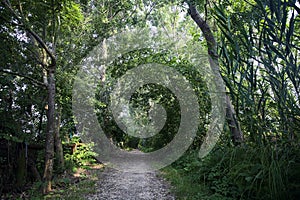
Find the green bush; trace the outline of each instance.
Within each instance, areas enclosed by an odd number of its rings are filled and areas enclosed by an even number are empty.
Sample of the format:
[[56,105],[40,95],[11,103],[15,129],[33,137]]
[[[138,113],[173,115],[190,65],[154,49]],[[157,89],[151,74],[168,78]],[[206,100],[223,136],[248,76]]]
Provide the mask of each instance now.
[[97,155],[98,154],[94,152],[92,148],[93,148],[94,144],[92,143],[79,143],[79,138],[75,138],[75,136],[73,140],[72,138],[71,144],[75,144],[76,146],[76,148],[74,152],[65,152],[64,156],[66,165],[66,168],[70,170],[74,170],[78,167],[80,167],[84,168],[88,165],[96,163],[95,155],[96,157]]

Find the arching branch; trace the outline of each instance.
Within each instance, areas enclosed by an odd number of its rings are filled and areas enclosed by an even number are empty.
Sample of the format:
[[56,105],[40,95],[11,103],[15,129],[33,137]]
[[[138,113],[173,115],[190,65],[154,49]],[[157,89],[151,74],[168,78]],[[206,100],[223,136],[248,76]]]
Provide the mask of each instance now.
[[[207,44],[208,49],[208,53],[210,57],[210,65],[217,78],[221,80],[223,79],[220,73],[220,70],[218,62],[217,45],[216,41],[211,30],[209,26],[206,22],[200,15],[194,3],[190,1],[186,1],[189,6],[189,7],[188,11],[191,17],[202,31]],[[226,116],[229,127],[231,132],[233,143],[237,145],[243,142],[244,139],[242,131],[241,131],[239,123],[236,117],[235,111],[233,106],[228,95],[226,95]]]

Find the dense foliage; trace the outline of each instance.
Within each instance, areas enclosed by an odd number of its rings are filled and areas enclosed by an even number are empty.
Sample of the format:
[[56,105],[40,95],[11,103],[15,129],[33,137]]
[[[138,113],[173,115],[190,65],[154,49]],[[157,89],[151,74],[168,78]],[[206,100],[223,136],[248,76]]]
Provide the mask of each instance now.
[[[178,30],[193,39],[176,55],[167,48],[158,53],[150,48],[131,51],[118,57],[106,66],[104,79],[99,81],[96,94],[95,109],[100,125],[111,142],[126,150],[137,149],[146,152],[152,152],[165,146],[174,138],[180,123],[180,106],[177,98],[169,89],[156,84],[147,84],[135,91],[130,100],[133,116],[142,123],[148,119],[152,104],[160,104],[165,108],[167,116],[166,123],[161,131],[153,137],[143,139],[125,134],[116,123],[109,108],[111,91],[117,79],[131,69],[143,64],[159,63],[175,69],[188,80],[197,96],[200,114],[197,135],[187,152],[178,160],[164,170],[165,174],[174,185],[179,199],[300,199],[300,105],[299,101],[300,91],[300,4],[295,0],[220,0],[216,1],[206,0],[177,1],[139,0],[39,0],[35,1],[23,0],[2,0],[0,6],[0,142],[0,198],[8,197],[10,193],[23,191],[31,187],[46,193],[50,192],[52,188],[51,182],[61,175],[95,163],[97,154],[93,152],[93,143],[83,143],[76,127],[77,122],[72,111],[72,93],[74,80],[82,62],[93,48],[100,44],[105,44],[106,39],[123,31],[136,27],[149,29],[151,33],[161,28],[171,35]],[[220,138],[212,152],[201,160],[198,156],[198,152],[207,131],[212,109],[208,86],[205,80],[205,75],[201,74],[191,60],[183,55],[195,46],[199,46],[199,54],[212,54],[211,41],[207,41],[207,33],[201,32],[191,15],[191,6],[195,6],[203,19],[202,25],[209,25],[217,44],[217,51],[213,58],[226,86],[226,91],[235,109],[234,115],[227,115],[227,122]],[[238,143],[234,141],[230,116],[234,117],[240,127],[243,141]]]
[[[183,200],[187,194],[189,199],[299,199],[299,193],[299,137],[299,45],[299,23],[299,4],[294,1],[222,1],[210,6],[208,17],[214,18],[214,28],[217,32],[215,36],[218,40],[219,60],[222,71],[222,75],[234,104],[246,140],[244,144],[234,148],[228,138],[221,139],[218,145],[210,155],[202,160],[195,161],[195,152],[193,151],[184,156],[171,167],[166,169],[170,178],[179,189],[178,194]],[[190,183],[197,183],[197,187]],[[210,192],[206,193],[208,187]]]

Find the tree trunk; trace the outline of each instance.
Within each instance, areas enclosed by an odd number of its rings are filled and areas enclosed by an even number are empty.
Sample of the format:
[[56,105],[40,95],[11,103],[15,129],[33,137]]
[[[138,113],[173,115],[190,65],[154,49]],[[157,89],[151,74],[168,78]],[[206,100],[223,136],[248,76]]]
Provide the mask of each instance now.
[[235,111],[232,105],[228,95],[226,95],[226,117],[230,131],[231,131],[232,140],[235,145],[238,145],[242,143],[244,139],[242,132],[239,125],[238,121],[236,117]]
[[63,149],[61,140],[60,135],[60,131],[61,113],[61,108],[59,103],[56,115],[56,123],[55,136],[54,141],[55,139],[55,150],[57,162],[57,167],[61,172],[64,168],[64,162]]
[[45,165],[43,179],[44,184],[43,187],[43,193],[45,194],[51,191],[51,182],[53,170],[54,152],[54,143],[55,123],[55,66],[53,66],[49,69],[48,82],[48,104],[47,119],[48,117],[47,124],[46,140],[45,153]]
[[35,162],[33,159],[34,158],[29,158],[28,161],[28,166],[30,169],[32,175],[35,179],[35,181],[41,181],[41,177],[39,172],[36,167]]
[[20,150],[18,152],[17,164],[16,177],[16,187],[19,189],[23,187],[26,182],[26,173],[27,175],[26,166],[26,158],[24,146],[21,144],[16,144],[19,145]]
[[[217,45],[216,40],[215,40],[210,28],[206,22],[200,15],[196,8],[194,4],[189,1],[186,1],[189,6],[189,10],[188,11],[191,17],[196,23],[201,30],[202,31],[207,43],[208,49],[208,53],[210,57],[210,65],[212,69],[212,70],[220,80],[222,79],[218,62]],[[237,119],[236,118],[234,108],[232,104],[228,95],[226,95],[226,115],[227,121],[229,125],[232,137],[232,140],[235,145],[237,145],[243,142],[244,138]]]

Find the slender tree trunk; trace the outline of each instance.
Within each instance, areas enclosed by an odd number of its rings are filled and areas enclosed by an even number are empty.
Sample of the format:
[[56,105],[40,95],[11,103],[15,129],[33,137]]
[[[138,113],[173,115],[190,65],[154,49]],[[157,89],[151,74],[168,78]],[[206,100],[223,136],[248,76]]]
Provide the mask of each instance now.
[[47,193],[51,191],[51,183],[53,170],[54,152],[54,143],[55,123],[55,66],[53,66],[49,69],[48,82],[48,102],[47,119],[48,117],[47,126],[46,138],[45,155],[45,165],[43,179],[44,184],[43,187],[43,194]]
[[[212,70],[215,74],[220,80],[222,79],[218,62],[217,45],[216,41],[211,30],[209,26],[206,22],[200,15],[195,6],[192,2],[188,1],[185,2],[187,2],[189,6],[189,10],[188,11],[191,17],[196,23],[201,30],[202,31],[207,43],[208,49],[208,53],[210,57],[210,65],[212,69]],[[232,104],[228,95],[226,95],[226,115],[227,121],[229,125],[232,136],[232,140],[235,145],[237,145],[243,142],[244,138],[237,119],[235,113],[234,108]]]
[[63,151],[62,142],[60,136],[60,131],[61,113],[61,107],[59,103],[56,115],[56,123],[55,136],[54,141],[55,139],[55,150],[57,162],[58,166],[56,167],[60,170],[63,170],[64,168],[64,160]]
[[228,95],[226,95],[226,116],[228,124],[229,127],[231,132],[232,140],[235,145],[238,145],[242,143],[244,139],[243,134],[240,128],[238,121],[236,117],[235,111],[232,105]]
[[41,181],[41,177],[39,171],[38,172],[35,162],[35,158],[33,161],[33,158],[29,157],[28,161],[28,165],[32,174],[36,181]]

